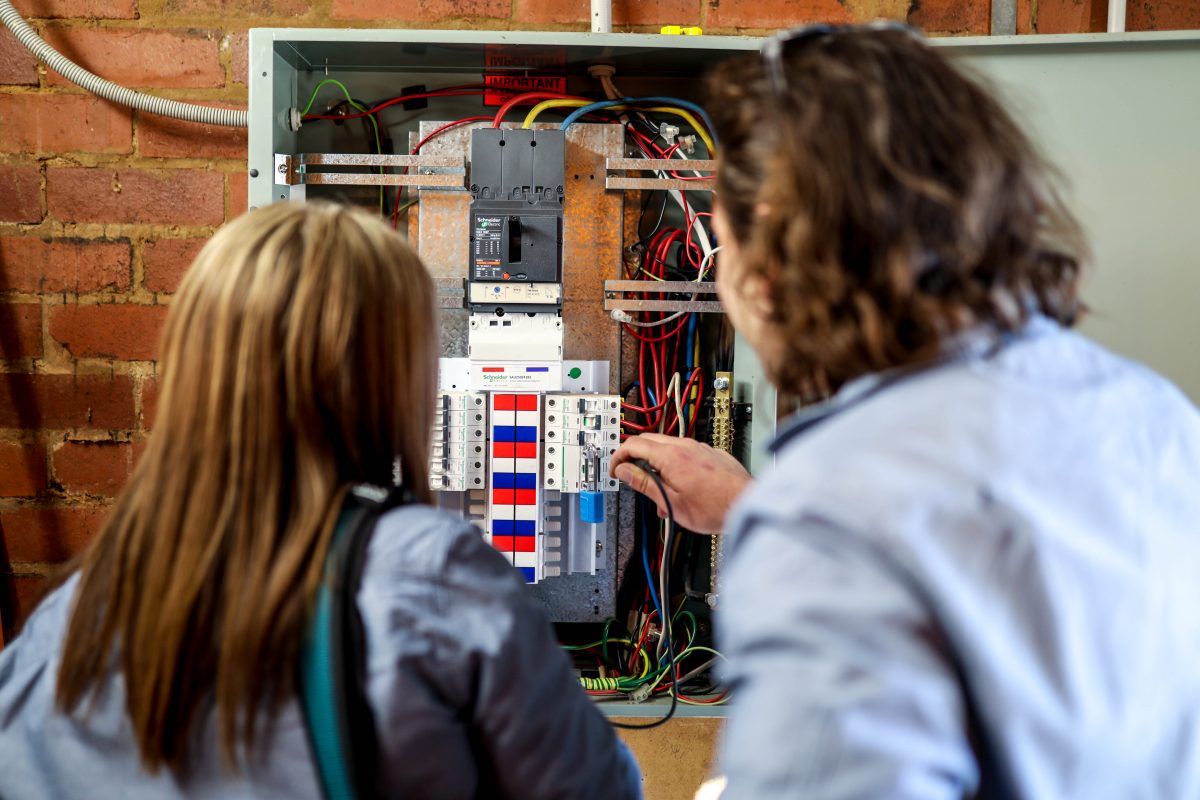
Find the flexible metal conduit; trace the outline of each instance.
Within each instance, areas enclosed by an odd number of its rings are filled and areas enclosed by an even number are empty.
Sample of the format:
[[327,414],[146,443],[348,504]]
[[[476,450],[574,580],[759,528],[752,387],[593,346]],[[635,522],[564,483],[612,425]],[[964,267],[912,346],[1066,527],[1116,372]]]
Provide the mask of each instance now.
[[0,18],[21,44],[57,73],[86,90],[103,98],[141,111],[196,123],[245,128],[248,124],[247,112],[243,110],[223,109],[166,99],[134,91],[97,76],[68,59],[43,40],[26,22],[9,0],[0,0]]

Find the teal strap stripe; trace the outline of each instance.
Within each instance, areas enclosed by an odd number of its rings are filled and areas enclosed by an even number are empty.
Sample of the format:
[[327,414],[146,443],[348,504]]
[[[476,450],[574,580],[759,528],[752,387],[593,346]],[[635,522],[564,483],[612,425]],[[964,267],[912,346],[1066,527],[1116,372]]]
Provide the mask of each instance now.
[[[333,608],[332,588],[335,580],[336,565],[327,559],[325,575],[319,590],[312,624],[301,661],[302,695],[318,772],[327,800],[353,800],[355,796],[348,766],[344,760],[339,735],[339,725],[335,710],[341,688],[335,686],[332,664],[333,648],[341,645],[330,640]],[[340,540],[346,520],[344,515],[339,521],[330,553],[336,551],[336,543]]]

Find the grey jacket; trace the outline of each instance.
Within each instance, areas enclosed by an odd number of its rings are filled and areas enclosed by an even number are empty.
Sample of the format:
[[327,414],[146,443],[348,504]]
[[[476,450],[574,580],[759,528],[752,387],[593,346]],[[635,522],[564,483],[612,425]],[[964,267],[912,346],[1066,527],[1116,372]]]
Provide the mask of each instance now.
[[[371,542],[358,602],[366,630],[368,671],[367,692],[375,717],[381,785],[392,798],[443,800],[502,798],[578,800],[640,798],[640,777],[630,755],[578,685],[543,613],[534,605],[517,573],[466,522],[428,507],[409,506],[383,516]],[[320,794],[299,706],[288,703],[260,751],[247,759],[239,776],[220,768],[213,715],[198,730],[187,775],[147,774],[140,768],[125,713],[122,677],[113,675],[90,716],[67,717],[54,710],[54,684],[76,579],[72,579],[45,601],[28,622],[23,634],[0,653],[0,797],[10,800],[98,797],[147,798],[318,798]]]

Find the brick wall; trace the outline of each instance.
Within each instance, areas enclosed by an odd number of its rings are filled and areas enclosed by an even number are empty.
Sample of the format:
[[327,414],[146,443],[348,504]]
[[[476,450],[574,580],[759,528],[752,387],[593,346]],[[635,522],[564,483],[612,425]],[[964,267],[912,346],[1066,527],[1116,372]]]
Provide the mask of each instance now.
[[[6,30],[0,30],[0,609],[7,627],[30,601],[42,576],[87,543],[132,467],[150,427],[155,389],[155,342],[170,298],[195,251],[219,224],[245,209],[245,133],[146,117],[96,99],[37,65]],[[255,26],[362,26],[586,29],[588,0],[243,0],[16,0],[16,5],[47,39],[79,64],[120,83],[180,99],[235,106],[246,103],[246,30]],[[701,24],[708,34],[761,33],[803,21],[904,18],[938,35],[988,34],[990,0],[614,0],[614,21],[619,30],[654,31],[662,24]],[[1021,32],[1069,32],[1101,29],[1106,0],[1019,0]],[[1130,29],[1200,28],[1200,4],[1192,0],[1137,0],[1130,5]]]

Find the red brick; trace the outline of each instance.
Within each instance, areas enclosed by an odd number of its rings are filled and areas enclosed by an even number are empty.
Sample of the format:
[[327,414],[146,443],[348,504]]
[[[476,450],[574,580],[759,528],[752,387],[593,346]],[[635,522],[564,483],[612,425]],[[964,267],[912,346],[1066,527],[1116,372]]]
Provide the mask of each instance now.
[[425,22],[449,19],[509,18],[511,12],[511,0],[426,0],[422,3],[409,0],[333,0],[331,17],[343,19],[382,20],[396,20],[408,22]]
[[1022,35],[1034,32],[1032,2],[1032,0],[1017,0],[1016,5],[1016,33]]
[[229,208],[228,219],[232,219],[246,212],[248,207],[248,175],[244,170],[228,174]]
[[237,159],[245,162],[247,155],[247,129],[223,126],[201,125],[154,115],[138,113],[138,148],[141,155],[154,157],[215,158]]
[[14,94],[0,96],[0,151],[16,153],[49,154],[73,151],[122,154],[132,152],[132,124],[130,111],[90,95]]
[[1131,31],[1158,30],[1194,29],[1200,28],[1200,4],[1194,0],[1130,0],[1127,10],[1127,29]]
[[929,33],[987,35],[990,31],[990,17],[991,5],[989,0],[915,0],[907,17],[909,23]]
[[[311,3],[307,0],[244,0],[236,5],[236,14],[241,16],[303,17],[311,8]],[[164,15],[210,16],[225,19],[230,15],[230,0],[166,0],[163,10]]]
[[166,239],[145,243],[143,250],[143,260],[146,288],[155,293],[172,293],[176,291],[183,277],[206,240],[205,239]]
[[99,533],[107,512],[107,508],[24,508],[0,512],[0,539],[4,544],[10,562],[62,562],[83,550]]
[[141,390],[142,426],[146,431],[152,428],[156,417],[159,393],[156,377],[151,377],[144,380]]
[[219,173],[202,170],[154,170],[87,168],[49,168],[47,178],[48,209],[51,217],[64,222],[102,222],[183,225],[219,225],[224,219],[223,180]]
[[86,442],[68,441],[57,447],[52,454],[53,470],[58,483],[67,492],[94,495],[114,496],[120,492],[134,468],[136,461],[145,446],[123,442]]
[[101,429],[131,429],[134,424],[133,385],[131,377],[120,375],[76,375],[0,373],[0,427],[31,430],[42,429],[90,428]]
[[0,166],[0,222],[33,223],[40,222],[42,218],[41,203],[41,181],[39,167]]
[[[701,0],[614,0],[612,6],[613,22],[615,26],[700,25]],[[542,23],[589,23],[590,5],[573,0],[516,0],[514,19],[519,22]]]
[[1107,3],[1103,0],[1039,0],[1036,6],[1036,32],[1043,34],[1077,33],[1102,31],[1106,29]]
[[[45,32],[46,40],[77,64],[116,83],[130,87],[185,88],[219,87],[225,85],[225,74],[219,60],[217,39],[210,33],[202,32],[138,29],[74,28],[48,28]],[[74,85],[52,71],[47,76],[50,85]]]
[[78,18],[133,19],[138,16],[134,0],[14,0],[14,5],[26,18]]
[[89,292],[109,289],[121,291],[129,290],[131,284],[130,247],[128,240],[95,240],[64,238],[45,240],[33,237],[0,237],[0,291],[11,290],[30,292]]
[[41,326],[41,305],[36,303],[27,304],[0,304],[0,359],[40,358],[43,353]]
[[38,86],[37,59],[4,27],[0,27],[0,84]]
[[31,497],[40,494],[46,487],[46,473],[45,452],[44,445],[7,442],[0,442],[0,497]]
[[836,0],[781,0],[754,2],[744,2],[740,0],[708,0],[710,6],[706,24],[712,28],[760,29],[769,28],[785,28],[805,23],[820,22],[854,22],[853,16]]
[[242,32],[233,34],[228,37],[230,54],[230,69],[233,81],[238,84],[246,85],[248,81],[249,64],[248,57],[248,33]]
[[96,357],[129,360],[154,360],[157,356],[158,340],[167,311],[165,306],[110,304],[95,305],[60,305],[51,308],[48,323],[49,334],[59,342],[76,358]]

